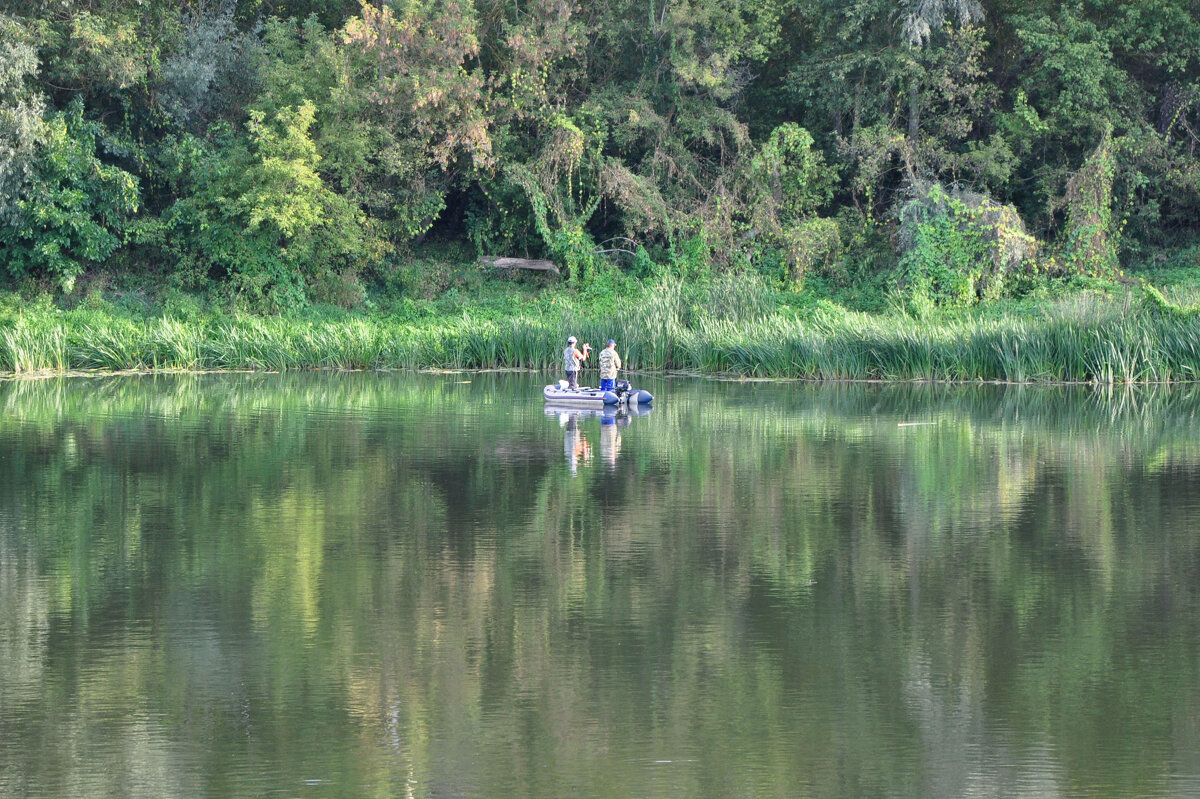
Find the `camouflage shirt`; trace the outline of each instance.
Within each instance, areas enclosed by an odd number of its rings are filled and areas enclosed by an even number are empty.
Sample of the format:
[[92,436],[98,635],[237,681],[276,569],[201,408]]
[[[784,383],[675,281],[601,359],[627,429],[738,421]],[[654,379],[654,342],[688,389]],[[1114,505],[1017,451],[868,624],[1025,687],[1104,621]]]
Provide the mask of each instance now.
[[604,348],[600,353],[598,357],[598,361],[601,379],[616,379],[618,370],[622,367],[621,359],[615,349]]

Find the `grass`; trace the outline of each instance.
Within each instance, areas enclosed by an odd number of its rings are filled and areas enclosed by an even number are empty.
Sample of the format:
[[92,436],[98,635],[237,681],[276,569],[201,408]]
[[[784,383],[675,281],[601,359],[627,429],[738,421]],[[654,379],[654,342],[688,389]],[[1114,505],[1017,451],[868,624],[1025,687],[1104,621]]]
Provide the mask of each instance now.
[[0,372],[30,374],[85,370],[477,369],[490,368],[556,369],[567,334],[597,344],[614,337],[629,370],[669,370],[748,377],[841,380],[910,380],[1132,383],[1195,381],[1200,375],[1200,315],[1150,291],[1111,297],[1089,294],[1053,298],[1004,310],[990,308],[925,321],[898,313],[872,314],[850,311],[826,301],[788,307],[752,278],[720,278],[704,290],[669,277],[637,291],[584,308],[569,301],[507,306],[504,312],[403,315],[335,313],[264,317],[233,313],[137,313],[109,306],[62,311],[45,302],[19,307],[10,301],[0,309]]

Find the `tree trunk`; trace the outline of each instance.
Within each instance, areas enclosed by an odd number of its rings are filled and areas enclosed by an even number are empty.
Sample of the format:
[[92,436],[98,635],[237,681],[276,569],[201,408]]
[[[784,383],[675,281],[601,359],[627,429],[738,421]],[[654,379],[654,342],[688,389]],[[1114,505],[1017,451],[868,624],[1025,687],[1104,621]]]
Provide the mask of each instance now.
[[507,270],[517,269],[535,271],[550,272],[556,275],[561,275],[559,267],[553,261],[538,259],[529,259],[495,256],[483,256],[478,259],[479,264]]

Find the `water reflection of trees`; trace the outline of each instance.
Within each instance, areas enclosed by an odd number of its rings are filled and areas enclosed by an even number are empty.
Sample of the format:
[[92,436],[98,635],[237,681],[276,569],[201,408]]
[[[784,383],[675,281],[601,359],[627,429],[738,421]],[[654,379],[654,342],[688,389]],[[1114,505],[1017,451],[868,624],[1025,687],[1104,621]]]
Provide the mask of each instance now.
[[[536,405],[513,412],[523,378],[478,376],[467,386],[433,377],[248,375],[0,384],[0,603],[0,688],[41,694],[68,715],[52,723],[32,715],[5,722],[62,752],[38,768],[47,785],[76,785],[119,742],[130,770],[169,740],[195,746],[272,736],[296,745],[270,754],[225,745],[235,765],[270,761],[279,776],[321,751],[328,771],[399,791],[413,775],[450,793],[484,785],[529,796],[575,785],[583,795],[780,793],[806,785],[815,796],[1011,794],[1041,768],[1046,796],[1069,785],[1096,787],[1095,795],[1144,795],[1170,764],[1197,755],[1187,736],[1200,707],[1196,605],[1200,560],[1194,528],[1200,452],[1191,424],[1199,401],[1195,391],[691,384],[675,382],[622,442],[620,469],[565,470],[562,433]],[[93,723],[96,707],[151,709],[139,734],[106,740]],[[652,759],[682,761],[667,777],[638,766],[655,740],[725,757],[684,765],[684,752],[654,752]],[[213,771],[244,789],[247,772],[214,763]],[[177,630],[147,650],[148,630]],[[353,734],[346,750],[314,745]],[[163,796],[195,788],[162,780]],[[1120,750],[1138,735],[1137,759]]]

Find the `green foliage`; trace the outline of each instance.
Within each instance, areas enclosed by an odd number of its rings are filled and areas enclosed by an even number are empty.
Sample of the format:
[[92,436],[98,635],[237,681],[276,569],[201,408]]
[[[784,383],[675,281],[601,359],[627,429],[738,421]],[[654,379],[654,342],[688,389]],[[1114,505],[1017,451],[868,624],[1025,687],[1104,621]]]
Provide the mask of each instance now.
[[813,214],[831,200],[833,175],[825,165],[823,155],[812,149],[814,141],[808,131],[793,123],[786,123],[775,129],[749,164],[750,177],[759,189],[758,206],[768,202],[774,215],[786,224]]
[[126,216],[137,210],[139,193],[135,178],[120,168],[103,163],[97,156],[97,146],[103,132],[99,124],[84,119],[82,104],[76,102],[66,112],[53,114],[45,119],[30,177],[11,206],[12,221],[0,227],[0,242],[5,248],[7,269],[12,277],[47,277],[68,294],[87,263],[100,263],[117,249]]
[[492,163],[492,147],[487,118],[483,113],[483,75],[465,68],[463,63],[480,55],[473,7],[453,1],[406,4],[395,11],[387,4],[378,9],[365,3],[360,8],[361,15],[346,22],[344,37],[364,66],[371,68],[375,83],[370,86],[370,97],[381,113],[392,116],[391,124],[399,137],[410,139],[419,147],[423,162],[446,169],[463,156],[479,167]]
[[69,7],[60,19],[62,24],[51,28],[47,37],[47,71],[57,85],[70,87],[92,94],[118,93],[144,83],[151,68],[156,42],[142,27],[144,20],[117,5],[106,9],[90,9],[81,4],[77,7]]
[[1025,55],[1033,62],[1022,74],[1021,84],[1033,107],[1050,111],[1042,117],[1051,132],[1069,137],[1077,146],[1103,129],[1127,98],[1131,88],[1115,61],[1111,43],[1114,32],[1067,5],[1062,5],[1055,16],[1034,14],[1015,20]]
[[919,114],[917,135],[906,142],[904,155],[913,174],[927,178],[936,177],[946,182],[970,181],[991,191],[1006,187],[1017,165],[1012,143],[1001,133],[994,130],[995,122],[988,117],[1001,96],[998,89],[988,78],[986,41],[982,28],[946,28],[939,38],[941,46],[921,48],[918,60],[921,88],[918,95]]
[[739,65],[765,60],[771,46],[780,34],[779,24],[780,4],[771,0],[690,0],[665,7],[657,22],[657,34],[670,36],[669,61],[681,89],[709,92],[719,101],[726,101],[735,95],[745,77],[739,74]]
[[749,259],[761,268],[778,260],[784,264],[780,278],[798,286],[808,271],[817,264],[828,264],[840,251],[839,227],[833,220],[816,218],[815,212],[830,201],[835,173],[826,166],[821,153],[812,149],[814,141],[808,131],[791,122],[776,128],[748,164],[749,226],[755,237],[755,245]]
[[532,208],[523,189],[500,174],[483,174],[477,184],[479,192],[473,197],[465,213],[464,225],[468,239],[479,256],[500,253],[527,255],[541,247],[544,243],[534,221]]
[[1161,290],[1150,284],[1143,284],[1141,288],[1146,301],[1153,310],[1166,317],[1182,321],[1192,322],[1200,317],[1200,305],[1194,304],[1183,306],[1168,299]]
[[786,256],[788,267],[786,279],[796,286],[801,285],[805,276],[818,267],[828,270],[841,253],[842,246],[839,226],[836,220],[816,217],[800,221],[786,229],[783,234],[783,251]]
[[215,276],[230,280],[232,288],[252,302],[282,309],[304,303],[323,288],[334,300],[355,298],[354,280],[365,264],[379,257],[381,246],[364,217],[351,203],[325,185],[316,169],[320,159],[309,133],[316,112],[312,102],[305,101],[296,107],[283,107],[270,120],[261,112],[252,110],[247,127],[250,141],[228,138],[227,149],[212,149],[194,140],[180,148],[188,154],[184,179],[195,187],[192,196],[177,202],[167,215],[167,247],[172,248],[194,280]]
[[8,16],[0,15],[0,224],[12,223],[16,214],[16,203],[31,176],[37,143],[44,133],[43,113],[44,99],[32,86],[32,78],[37,73],[38,62],[35,44],[31,35],[18,21]]
[[347,47],[310,17],[300,25],[294,21],[275,18],[266,21],[263,38],[264,61],[260,73],[261,89],[252,106],[268,116],[307,101],[313,103],[316,110],[310,134],[320,158],[318,170],[328,186],[354,204],[388,240],[401,244],[425,233],[444,208],[449,179],[445,170],[434,161],[431,142],[412,131],[423,111],[418,107],[407,111],[381,99],[377,73],[379,53],[372,57],[369,46],[357,38]]
[[923,315],[933,307],[970,305],[985,297],[999,297],[1006,276],[1022,266],[1035,252],[1036,242],[1027,234],[1015,209],[999,205],[984,196],[956,190],[948,193],[938,184],[918,184],[914,189],[914,196],[900,211],[902,254],[898,268],[897,285],[911,310]]
[[513,164],[505,172],[506,177],[523,191],[532,213],[534,225],[550,254],[563,263],[572,285],[587,286],[598,264],[595,243],[585,227],[598,208],[602,198],[596,186],[601,142],[599,130],[582,126],[572,119],[558,115],[548,120],[543,145],[535,158],[524,164]]
[[237,29],[234,2],[224,2],[200,7],[183,12],[178,20],[180,32],[174,46],[161,56],[154,78],[157,99],[164,113],[181,129],[197,132],[215,119],[225,118],[251,95],[251,88],[256,82],[261,45],[257,35]]
[[[641,276],[756,271],[794,294],[810,279],[878,305],[878,287],[904,257],[905,282],[938,306],[995,297],[1015,269],[989,220],[980,241],[953,220],[929,217],[915,249],[903,210],[916,184],[958,185],[1027,221],[1029,232],[1057,248],[1045,279],[1114,275],[1120,262],[1148,262],[1200,237],[1200,19],[1193,0],[981,3],[970,0],[881,0],[613,2],[580,5],[563,0],[425,0],[419,2],[106,0],[49,7],[39,0],[13,0],[0,20],[0,218],[20,256],[7,265],[9,277],[67,285],[85,269],[230,293],[260,308],[282,308],[311,300],[351,305],[365,301],[362,276],[388,283],[386,255],[398,249],[427,260],[432,247],[473,245],[477,254],[554,258],[565,270],[571,292],[608,280],[609,260]],[[139,186],[137,218],[116,183],[122,174]],[[70,117],[78,132],[49,132],[46,121]],[[679,253],[701,241],[706,264]]]
[[230,193],[234,211],[246,217],[250,231],[264,226],[272,227],[288,240],[317,226],[322,220],[321,194],[324,187],[315,169],[319,155],[308,134],[315,112],[315,106],[306,100],[298,107],[281,109],[271,125],[265,124],[263,112],[251,111],[248,127],[253,153],[249,171],[235,177],[243,182],[234,184]]
[[1069,270],[1077,274],[1100,275],[1112,274],[1119,267],[1115,242],[1118,232],[1114,227],[1112,218],[1113,200],[1112,194],[1115,169],[1114,147],[1111,128],[1106,128],[1095,150],[1090,154],[1080,170],[1073,175],[1067,185],[1066,199],[1067,223],[1064,260]]
[[702,233],[694,233],[677,242],[673,242],[670,252],[670,263],[673,273],[685,279],[708,277],[711,260],[711,246]]
[[908,308],[919,316],[924,316],[932,307],[969,305],[977,300],[975,285],[982,277],[987,252],[982,236],[968,223],[969,215],[964,206],[952,204],[946,213],[915,223],[912,248],[899,260],[898,286],[906,297]]

